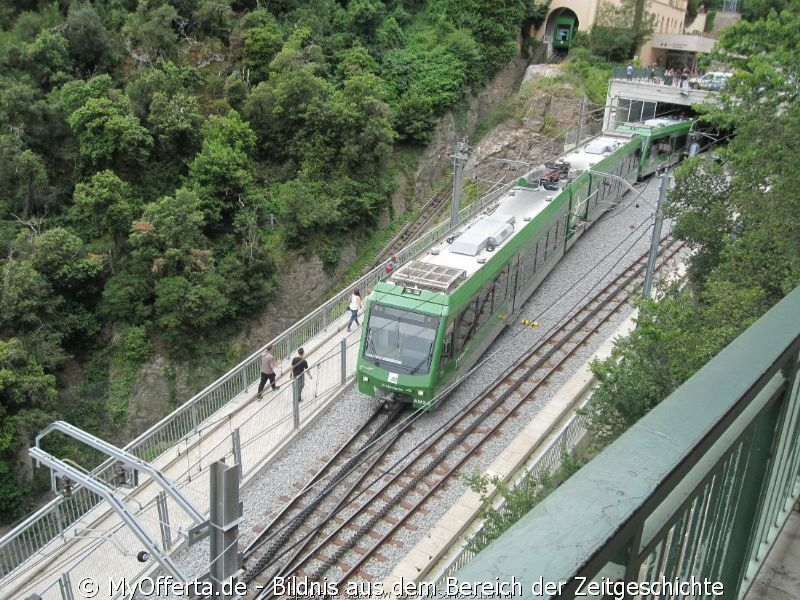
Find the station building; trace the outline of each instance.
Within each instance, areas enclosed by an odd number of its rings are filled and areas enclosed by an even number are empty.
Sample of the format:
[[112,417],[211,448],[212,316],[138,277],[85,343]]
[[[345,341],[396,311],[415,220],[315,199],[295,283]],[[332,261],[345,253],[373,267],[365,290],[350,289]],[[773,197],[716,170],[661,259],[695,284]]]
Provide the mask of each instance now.
[[[714,27],[712,32],[705,34],[706,23],[711,15],[702,8],[691,22],[687,22],[689,0],[645,0],[645,13],[655,16],[655,29],[652,37],[637,50],[636,59],[644,66],[655,64],[660,68],[687,69],[697,72],[697,55],[710,52],[714,48],[719,30],[739,20],[739,0],[726,0],[722,9],[714,14]],[[546,45],[548,58],[559,53],[565,53],[572,37],[576,31],[588,32],[597,21],[605,5],[619,2],[619,0],[552,0],[546,22],[531,34],[535,38]]]

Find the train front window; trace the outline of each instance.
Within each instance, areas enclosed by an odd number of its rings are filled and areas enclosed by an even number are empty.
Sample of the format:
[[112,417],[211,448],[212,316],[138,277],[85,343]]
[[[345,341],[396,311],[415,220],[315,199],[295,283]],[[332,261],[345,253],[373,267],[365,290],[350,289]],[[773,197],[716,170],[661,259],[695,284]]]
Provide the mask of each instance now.
[[436,336],[440,318],[411,311],[391,307],[376,303],[371,308],[364,348],[364,359],[376,365],[389,370],[409,374],[427,374],[430,370]]

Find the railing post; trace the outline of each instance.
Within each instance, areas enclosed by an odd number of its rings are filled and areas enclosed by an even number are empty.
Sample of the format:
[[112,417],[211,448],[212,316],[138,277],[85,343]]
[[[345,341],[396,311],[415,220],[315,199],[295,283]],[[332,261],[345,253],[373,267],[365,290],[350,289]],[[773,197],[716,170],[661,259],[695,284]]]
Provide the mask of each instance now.
[[246,365],[241,368],[240,374],[241,386],[242,392],[246,392],[249,387],[248,377],[247,376],[248,366]]
[[65,529],[63,520],[60,509],[60,505],[56,504],[54,507],[55,518],[58,534],[63,537]]
[[61,594],[63,600],[74,600],[69,576],[68,572],[64,572],[59,578],[59,586]]
[[168,508],[166,498],[166,492],[161,490],[156,497],[156,503],[163,546],[165,550],[171,549],[172,544],[171,533],[170,529]]

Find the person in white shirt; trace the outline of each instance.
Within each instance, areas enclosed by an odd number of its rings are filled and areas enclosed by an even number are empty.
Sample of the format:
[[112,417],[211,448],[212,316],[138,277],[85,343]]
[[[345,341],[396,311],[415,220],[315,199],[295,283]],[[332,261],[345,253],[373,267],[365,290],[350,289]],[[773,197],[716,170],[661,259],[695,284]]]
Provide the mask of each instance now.
[[350,299],[349,309],[351,312],[350,319],[347,326],[347,331],[349,332],[353,323],[357,326],[361,325],[358,320],[358,313],[363,307],[363,301],[360,294],[360,292],[357,288],[353,293]]

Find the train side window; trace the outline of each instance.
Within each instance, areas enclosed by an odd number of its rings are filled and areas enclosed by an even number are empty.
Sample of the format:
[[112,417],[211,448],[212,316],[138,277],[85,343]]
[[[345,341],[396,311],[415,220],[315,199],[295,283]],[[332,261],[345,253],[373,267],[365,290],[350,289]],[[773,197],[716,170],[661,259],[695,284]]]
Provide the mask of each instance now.
[[537,244],[537,264],[540,265],[545,261],[546,257],[546,238],[540,238]]
[[537,260],[537,243],[535,242],[526,248],[523,265],[523,283],[531,279],[536,270],[538,261]]
[[498,275],[495,279],[494,289],[495,297],[494,299],[496,307],[504,301],[508,294],[508,276],[510,267],[506,266]]
[[548,238],[547,236],[548,246],[548,254],[552,252],[557,246],[557,241],[558,222],[552,226],[548,232]]

